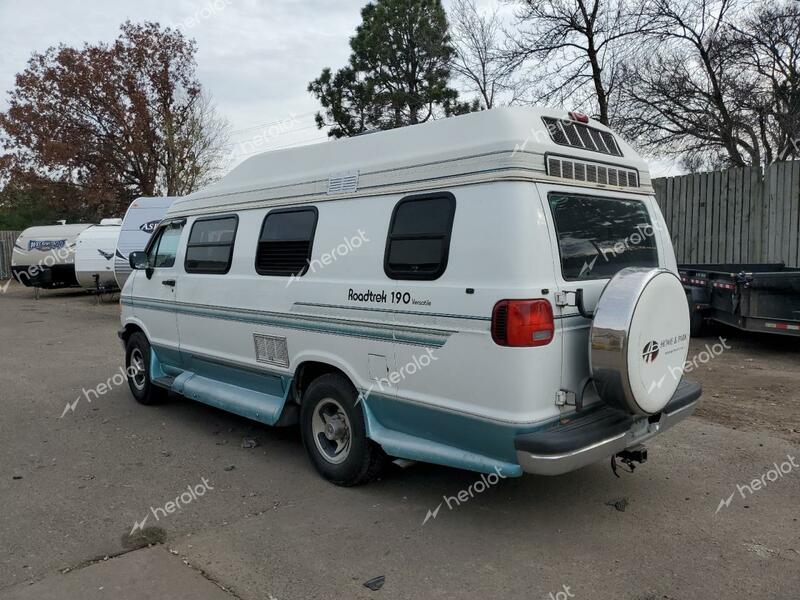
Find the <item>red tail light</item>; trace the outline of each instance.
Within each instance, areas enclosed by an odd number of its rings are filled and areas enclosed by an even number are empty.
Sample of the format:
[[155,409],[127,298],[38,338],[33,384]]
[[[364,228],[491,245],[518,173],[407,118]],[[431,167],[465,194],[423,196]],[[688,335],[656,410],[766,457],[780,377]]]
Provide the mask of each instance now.
[[534,300],[502,300],[495,305],[492,316],[492,335],[494,342],[501,346],[520,347],[530,347],[547,345],[552,341],[554,333],[554,318],[551,304],[547,300],[541,299]]
[[589,123],[589,117],[583,113],[572,111],[574,112],[569,112],[569,116],[571,120],[577,121],[581,123]]

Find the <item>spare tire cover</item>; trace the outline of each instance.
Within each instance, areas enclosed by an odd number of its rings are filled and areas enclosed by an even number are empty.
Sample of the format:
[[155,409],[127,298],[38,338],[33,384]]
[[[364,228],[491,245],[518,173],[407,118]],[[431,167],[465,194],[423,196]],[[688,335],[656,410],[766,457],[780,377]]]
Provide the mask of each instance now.
[[679,385],[688,353],[690,334],[690,316],[684,288],[676,275],[664,269],[626,268],[617,273],[608,283],[597,304],[590,333],[590,357],[593,380],[599,396],[609,405],[639,415],[648,415],[660,412],[669,401]]

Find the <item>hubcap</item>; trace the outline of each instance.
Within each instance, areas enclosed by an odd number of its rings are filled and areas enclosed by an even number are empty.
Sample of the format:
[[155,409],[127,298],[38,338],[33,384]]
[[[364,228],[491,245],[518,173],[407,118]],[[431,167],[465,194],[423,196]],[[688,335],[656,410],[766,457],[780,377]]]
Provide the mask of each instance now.
[[351,444],[351,425],[346,413],[339,402],[331,398],[326,398],[316,406],[312,419],[312,430],[315,444],[318,450],[325,460],[333,464],[341,464],[349,455]]
[[131,353],[130,362],[130,377],[133,384],[137,390],[143,390],[146,383],[146,374],[145,363],[143,355],[139,348],[135,348]]

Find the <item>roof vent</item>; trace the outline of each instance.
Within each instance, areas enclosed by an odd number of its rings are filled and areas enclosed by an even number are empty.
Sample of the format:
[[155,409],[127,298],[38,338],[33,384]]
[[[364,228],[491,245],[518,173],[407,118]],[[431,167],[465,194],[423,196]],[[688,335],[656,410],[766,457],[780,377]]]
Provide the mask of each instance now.
[[590,183],[622,187],[639,187],[638,170],[610,166],[603,164],[557,157],[547,157],[547,171],[550,176]]
[[328,189],[327,194],[330,195],[344,193],[351,193],[356,191],[358,187],[359,172],[357,170],[331,174],[329,178]]

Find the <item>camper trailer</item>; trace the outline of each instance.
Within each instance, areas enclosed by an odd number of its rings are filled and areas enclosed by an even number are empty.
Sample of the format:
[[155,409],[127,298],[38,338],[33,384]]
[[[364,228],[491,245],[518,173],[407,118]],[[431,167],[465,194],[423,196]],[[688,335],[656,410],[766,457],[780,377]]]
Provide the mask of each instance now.
[[12,272],[15,278],[25,286],[49,289],[63,287],[75,287],[79,285],[75,273],[75,253],[77,237],[91,224],[63,224],[57,225],[32,227],[24,230],[14,244],[12,255]]
[[107,291],[116,289],[117,285],[114,273],[114,258],[123,219],[102,219],[99,225],[94,225],[81,232],[76,241],[75,266],[76,279],[81,286],[86,289],[100,291]]
[[700,386],[681,377],[689,346],[689,312],[666,225],[656,203],[646,163],[619,135],[582,114],[529,108],[500,108],[370,135],[268,153],[248,159],[215,185],[174,202],[144,251],[131,254],[132,275],[122,293],[122,338],[131,393],[142,404],[152,404],[172,392],[269,425],[299,424],[306,451],[320,475],[339,485],[369,482],[391,458],[422,461],[501,476],[558,475],[605,459],[634,465],[647,459],[645,443],[688,416],[699,402]]
[[132,202],[124,216],[115,252],[114,267],[114,273],[118,288],[122,290],[131,271],[128,258],[131,252],[144,250],[152,234],[168,209],[175,199],[174,197],[140,197]]

